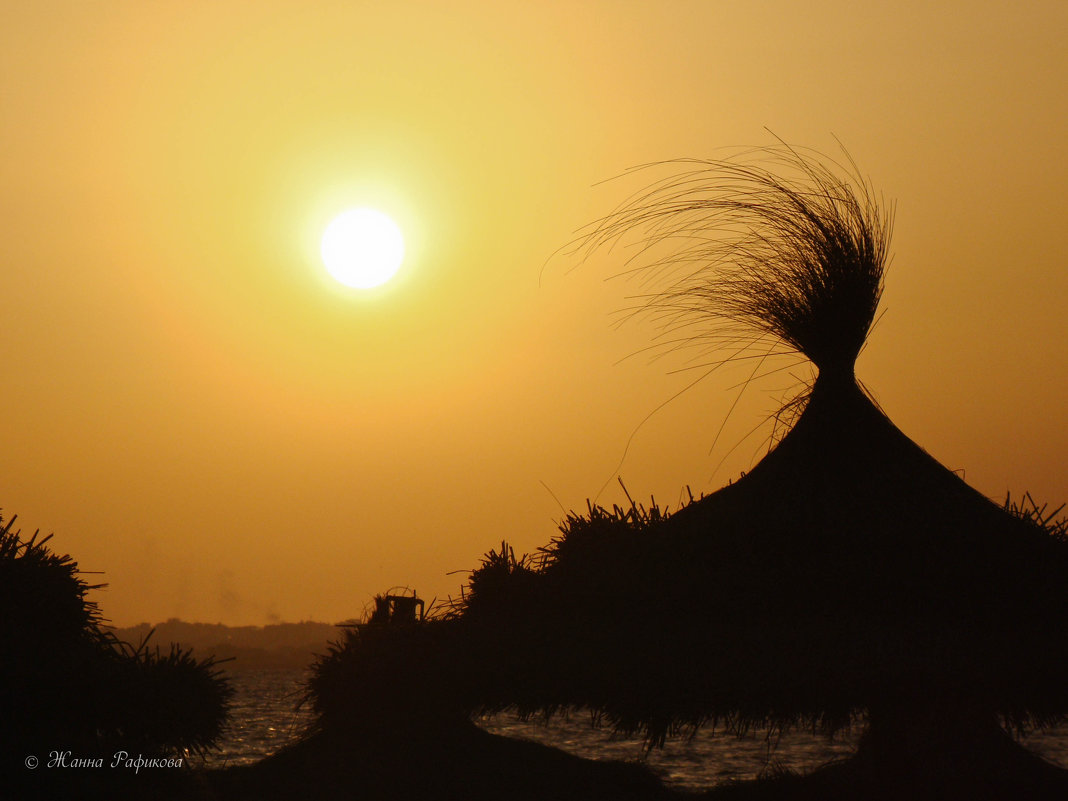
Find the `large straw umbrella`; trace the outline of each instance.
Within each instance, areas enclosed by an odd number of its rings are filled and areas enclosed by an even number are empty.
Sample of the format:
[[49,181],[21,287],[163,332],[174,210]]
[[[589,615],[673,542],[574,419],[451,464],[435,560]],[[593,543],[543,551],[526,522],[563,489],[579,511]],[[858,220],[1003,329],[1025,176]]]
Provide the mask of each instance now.
[[539,565],[491,558],[473,581],[496,589],[471,596],[467,617],[496,621],[494,654],[513,653],[494,700],[530,710],[589,705],[626,730],[641,730],[657,743],[674,729],[720,722],[730,727],[812,725],[832,731],[865,717],[869,724],[857,762],[934,789],[942,779],[957,787],[964,772],[1004,782],[1010,795],[1022,780],[1065,792],[1065,779],[1037,764],[1003,730],[1054,723],[1068,712],[1068,539],[1043,509],[994,504],[899,431],[855,377],[854,366],[880,304],[892,219],[850,161],[845,167],[782,145],[719,161],[678,162],[682,169],[633,198],[593,226],[581,243],[594,251],[636,234],[639,253],[628,267],[650,282],[639,311],[661,323],[666,345],[704,348],[737,360],[793,351],[812,362],[817,378],[789,408],[794,425],[748,475],[668,516],[638,508],[570,517]]

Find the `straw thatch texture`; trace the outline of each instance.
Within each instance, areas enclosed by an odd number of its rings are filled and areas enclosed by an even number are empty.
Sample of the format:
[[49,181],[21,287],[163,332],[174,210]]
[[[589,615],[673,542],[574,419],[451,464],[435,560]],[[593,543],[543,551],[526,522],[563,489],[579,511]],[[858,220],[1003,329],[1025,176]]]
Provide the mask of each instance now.
[[462,615],[480,628],[481,657],[494,667],[481,696],[491,708],[513,705],[531,713],[570,706],[595,708],[623,730],[645,732],[656,743],[675,729],[718,723],[727,727],[811,725],[833,730],[874,709],[927,702],[1000,717],[1017,727],[1052,723],[1068,712],[1068,687],[1065,682],[1068,550],[1061,526],[1004,510],[979,495],[901,434],[862,394],[826,396],[819,383],[800,422],[773,453],[744,478],[670,516],[592,507],[586,516],[570,516],[535,574],[513,580],[498,571],[494,610],[473,608]]

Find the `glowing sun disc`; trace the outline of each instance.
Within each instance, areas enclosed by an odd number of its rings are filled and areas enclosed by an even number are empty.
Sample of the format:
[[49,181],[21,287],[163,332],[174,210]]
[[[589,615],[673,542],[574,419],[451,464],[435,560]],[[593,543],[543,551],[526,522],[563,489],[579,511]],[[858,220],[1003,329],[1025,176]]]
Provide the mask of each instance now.
[[323,233],[320,250],[323,262],[328,272],[339,282],[353,288],[366,289],[382,285],[393,277],[402,263],[405,251],[402,232],[395,222],[382,212],[369,208],[352,208],[341,213],[331,221]]

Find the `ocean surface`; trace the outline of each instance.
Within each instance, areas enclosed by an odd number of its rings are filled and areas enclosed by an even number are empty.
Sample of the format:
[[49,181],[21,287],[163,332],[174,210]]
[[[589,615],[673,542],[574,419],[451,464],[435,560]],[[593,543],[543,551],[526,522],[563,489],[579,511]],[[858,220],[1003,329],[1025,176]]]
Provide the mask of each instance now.
[[[696,790],[731,780],[754,778],[768,769],[788,768],[801,771],[851,754],[861,731],[856,730],[837,735],[833,740],[807,732],[788,732],[780,738],[770,737],[766,731],[753,731],[743,737],[703,731],[693,738],[670,739],[663,749],[646,752],[640,739],[615,738],[610,731],[592,727],[587,716],[577,712],[568,719],[555,718],[547,723],[518,720],[507,713],[478,720],[486,730],[499,734],[533,740],[589,758],[643,761],[669,785]],[[249,764],[270,755],[299,736],[313,719],[309,710],[297,708],[306,671],[284,669],[238,671],[230,675],[235,691],[230,727],[218,752],[205,761],[210,766]],[[1033,734],[1024,740],[1025,746],[1068,768],[1068,727]]]

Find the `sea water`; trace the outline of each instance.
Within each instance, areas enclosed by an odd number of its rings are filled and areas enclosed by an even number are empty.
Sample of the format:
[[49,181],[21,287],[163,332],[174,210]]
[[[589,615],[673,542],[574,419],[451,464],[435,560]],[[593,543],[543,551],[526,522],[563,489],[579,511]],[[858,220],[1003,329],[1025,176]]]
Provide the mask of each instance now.
[[228,725],[216,751],[209,755],[205,761],[208,766],[215,767],[250,764],[260,760],[299,738],[313,721],[313,715],[308,705],[301,703],[309,671],[278,668],[271,668],[234,671],[228,674],[234,693],[231,703]]
[[[557,716],[548,721],[522,721],[509,714],[487,716],[475,722],[492,733],[532,740],[588,758],[639,761],[649,766],[666,783],[684,789],[706,788],[725,781],[751,779],[767,771],[783,768],[804,771],[833,760],[848,757],[854,750],[861,731],[855,729],[838,734],[832,739],[813,732],[793,731],[778,736],[766,731],[752,731],[743,736],[704,730],[692,738],[685,737],[669,740],[663,749],[646,750],[641,739],[616,737],[609,730],[592,726],[588,717],[578,712],[566,717]],[[278,669],[233,671],[230,678],[235,691],[229,727],[217,751],[204,762],[209,766],[253,764],[300,737],[314,718],[309,708],[299,705],[308,671]],[[1068,768],[1068,727],[1035,733],[1023,740],[1025,746]]]

